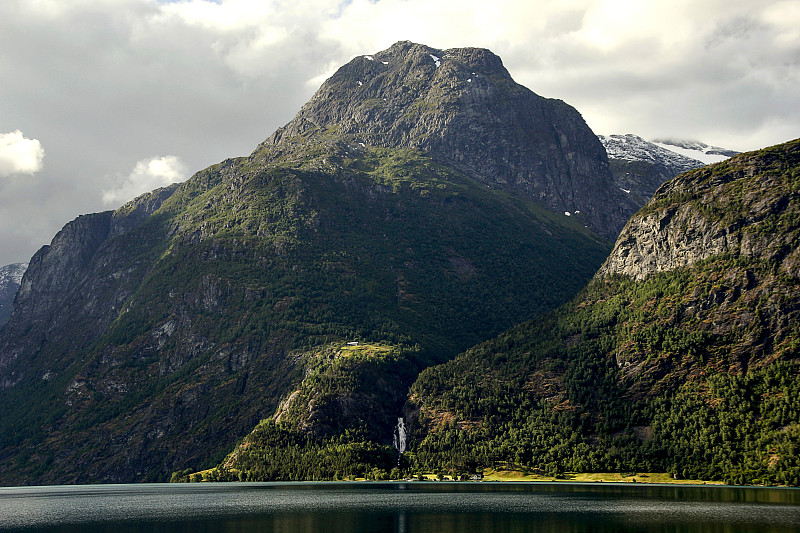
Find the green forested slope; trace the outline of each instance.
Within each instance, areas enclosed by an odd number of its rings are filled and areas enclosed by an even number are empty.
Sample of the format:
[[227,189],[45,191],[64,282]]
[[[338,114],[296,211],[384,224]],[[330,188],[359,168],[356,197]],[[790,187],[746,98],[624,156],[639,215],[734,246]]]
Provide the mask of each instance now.
[[[521,325],[441,366],[424,371],[412,388],[411,401],[419,423],[414,458],[422,468],[468,470],[503,460],[548,471],[668,471],[683,477],[714,479],[735,483],[800,483],[800,283],[797,260],[800,243],[800,141],[795,141],[682,175],[662,190],[627,226],[600,274],[577,298],[543,320]],[[644,250],[653,242],[635,243],[649,234],[646,227],[656,216],[668,247],[660,254],[664,264],[648,262]],[[687,265],[670,268],[667,254],[676,253]],[[726,234],[727,253],[719,253],[715,238]],[[628,275],[614,274],[614,268],[623,269]]]
[[388,446],[375,450],[364,433],[351,435],[347,442],[322,436],[284,446],[287,435],[298,435],[291,423],[268,421],[257,427],[209,477],[221,479],[328,479],[356,476],[375,478],[433,472],[461,475],[509,464],[556,476],[566,472],[669,472],[680,478],[717,480],[739,484],[800,485],[800,147],[797,140],[682,175],[664,187],[626,227],[601,271],[575,299],[549,314],[517,326],[443,364],[423,370],[410,389],[405,411],[410,451],[400,457]]
[[[73,316],[87,336],[82,336],[74,322],[55,321],[42,348],[9,362],[6,375],[21,376],[13,386],[1,389],[0,448],[4,483],[105,480],[164,479],[179,468],[211,464],[262,419],[269,417],[305,376],[302,414],[297,406],[284,417],[313,435],[326,436],[367,427],[370,439],[386,443],[404,402],[405,392],[421,368],[441,361],[521,320],[564,302],[589,278],[607,252],[607,244],[578,223],[481,184],[411,149],[365,148],[342,138],[328,137],[319,152],[312,141],[291,161],[241,158],[208,168],[181,186],[139,227],[106,240],[88,262],[91,275],[79,274]],[[392,357],[322,357],[347,340],[386,345]],[[79,310],[88,305],[119,301],[107,326]],[[135,207],[127,206],[114,215],[119,218]]]

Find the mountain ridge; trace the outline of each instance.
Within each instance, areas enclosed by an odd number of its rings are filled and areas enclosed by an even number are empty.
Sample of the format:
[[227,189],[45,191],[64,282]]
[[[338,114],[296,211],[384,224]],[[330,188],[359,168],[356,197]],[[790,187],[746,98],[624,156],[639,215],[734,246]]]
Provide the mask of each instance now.
[[610,159],[621,159],[629,161],[645,161],[666,167],[678,174],[697,168],[704,165],[702,161],[682,155],[645,140],[639,136],[631,134],[618,135],[599,135],[598,137],[605,148]]
[[[756,157],[746,154],[737,156],[707,169],[701,169],[685,174],[663,186],[651,200],[647,208],[637,213],[625,228],[629,231],[622,234],[611,254],[599,271],[597,275],[624,274],[640,281],[655,272],[670,270],[695,263],[715,255],[729,254],[775,260],[792,275],[797,275],[798,253],[790,251],[797,237],[794,231],[785,231],[777,238],[769,232],[760,233],[759,228],[772,224],[776,218],[787,218],[786,210],[794,208],[789,196],[775,194],[776,183],[771,175],[798,162],[794,151],[790,150],[781,158],[771,156],[770,149],[765,149]],[[721,189],[733,186],[743,178],[763,174],[764,179],[743,190],[727,204],[714,199]],[[683,189],[699,190],[702,197],[686,204]],[[684,231],[678,229],[689,226],[694,232],[687,236]],[[633,225],[638,228],[637,234],[632,231]],[[730,169],[741,168],[736,173]]]
[[643,207],[663,183],[686,171],[703,166],[703,162],[677,153],[659,145],[646,141],[637,135],[627,134],[623,135],[600,135],[599,138],[607,152],[614,183],[623,192],[639,207]]
[[652,141],[654,143],[662,146],[673,151],[677,149],[691,151],[699,153],[698,158],[705,156],[710,156],[702,159],[705,163],[714,162],[719,162],[725,158],[732,157],[741,153],[737,151],[710,145],[699,141],[686,139],[664,138],[660,138]]

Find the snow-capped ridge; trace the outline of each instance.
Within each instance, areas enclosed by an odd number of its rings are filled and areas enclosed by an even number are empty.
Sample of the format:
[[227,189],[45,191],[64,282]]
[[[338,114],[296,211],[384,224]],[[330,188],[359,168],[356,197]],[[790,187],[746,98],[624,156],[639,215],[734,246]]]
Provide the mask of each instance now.
[[599,135],[599,139],[606,149],[609,158],[630,161],[642,161],[676,169],[679,173],[703,166],[705,162],[675,152],[647,141],[637,135],[627,134],[623,135]]
[[711,146],[700,141],[692,140],[665,138],[659,138],[652,141],[656,145],[679,154],[699,160],[706,164],[717,163],[741,153],[736,151],[715,146]]

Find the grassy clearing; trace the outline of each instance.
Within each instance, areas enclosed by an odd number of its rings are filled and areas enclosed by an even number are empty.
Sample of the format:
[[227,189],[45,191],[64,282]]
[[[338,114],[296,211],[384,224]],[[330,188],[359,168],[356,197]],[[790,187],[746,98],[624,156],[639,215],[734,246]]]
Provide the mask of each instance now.
[[345,344],[339,348],[343,355],[376,355],[387,354],[392,350],[392,346],[383,344],[372,344],[360,343],[354,346]]
[[525,471],[500,469],[498,470],[488,470],[484,472],[483,481],[522,481],[559,482],[563,481],[572,482],[602,482],[659,483],[682,484],[722,484],[722,482],[691,479],[675,479],[671,473],[636,473],[632,474],[615,472],[607,473],[566,473],[557,478]]

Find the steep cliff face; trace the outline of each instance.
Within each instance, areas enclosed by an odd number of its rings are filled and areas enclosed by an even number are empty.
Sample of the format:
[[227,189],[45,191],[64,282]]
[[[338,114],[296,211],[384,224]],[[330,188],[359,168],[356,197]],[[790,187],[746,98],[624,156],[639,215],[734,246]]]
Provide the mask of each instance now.
[[[590,170],[607,168],[601,147],[571,107],[545,102],[512,82],[496,57],[485,51],[450,51],[434,61],[426,48],[401,43],[384,57],[358,58],[330,81],[293,121],[247,157],[231,159],[197,173],[186,183],[145,195],[117,211],[84,216],[70,223],[32,259],[9,324],[0,332],[0,482],[7,484],[164,480],[177,468],[209,465],[260,421],[274,414],[283,400],[287,419],[309,435],[335,435],[366,426],[374,442],[389,441],[407,389],[421,368],[444,360],[516,323],[564,302],[596,271],[609,245],[575,218],[545,210],[524,187],[539,187],[539,178],[594,183]],[[351,69],[392,68],[392,76],[357,79]],[[369,84],[379,101],[370,112],[358,88]],[[375,349],[364,354],[337,349],[353,340]],[[471,109],[468,89],[474,82],[480,90]],[[381,107],[384,97],[406,107]],[[456,72],[477,76],[454,83]],[[543,121],[543,132],[529,128],[531,121]],[[512,111],[529,118],[516,123]]]
[[368,56],[357,57],[330,78],[287,126],[277,131],[261,148],[286,146],[322,132],[352,136],[356,142],[385,147],[410,147],[426,151],[438,161],[451,165],[489,187],[519,193],[557,213],[577,213],[594,231],[613,239],[637,207],[613,184],[604,149],[576,110],[562,101],[543,98],[514,82],[498,57],[488,50],[473,48],[440,50],[408,42],[399,42],[387,50]]
[[[11,316],[4,335],[0,340],[0,371],[10,365],[21,353],[33,353],[46,347],[47,350],[72,352],[85,348],[100,336],[119,313],[122,305],[142,279],[144,264],[151,258],[128,255],[121,257],[118,248],[110,243],[110,239],[135,230],[173,193],[176,187],[172,186],[146,194],[127,204],[115,212],[106,212],[81,216],[66,225],[53,239],[50,245],[42,247],[32,258],[20,285],[15,302],[15,313]],[[16,383],[26,370],[24,366],[3,373],[0,379],[0,388]],[[140,247],[148,249],[149,243]]]
[[597,275],[621,274],[640,280],[653,274],[691,265],[715,255],[725,254],[777,261],[781,269],[791,275],[797,276],[800,257],[797,246],[800,220],[792,171],[800,158],[798,144],[789,144],[752,154],[743,154],[713,166],[687,173],[664,185],[651,200],[647,207],[636,214],[622,232],[611,254]]

